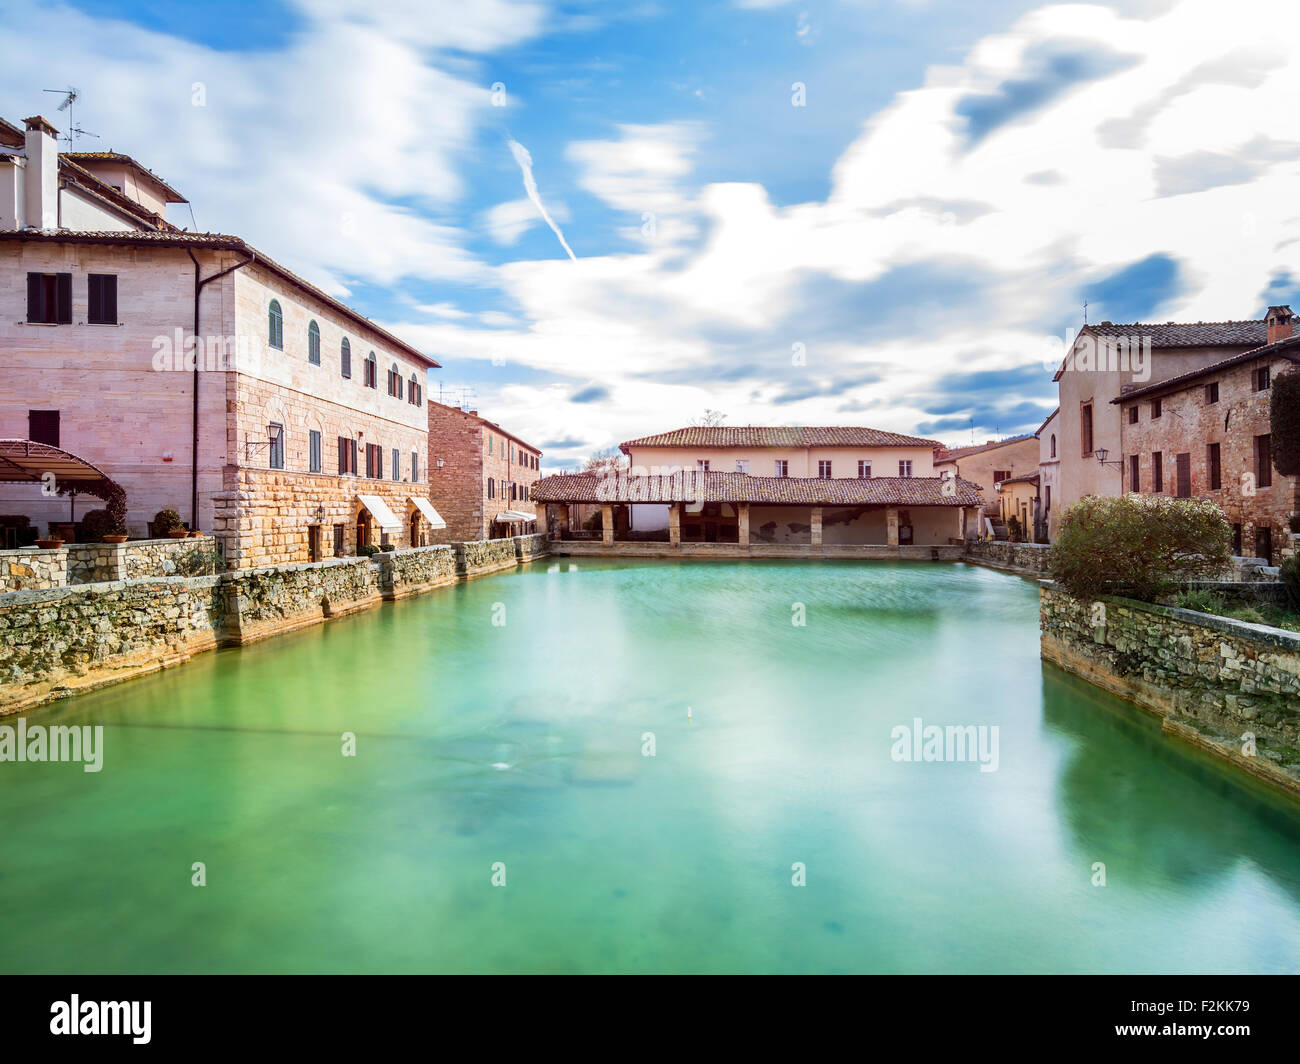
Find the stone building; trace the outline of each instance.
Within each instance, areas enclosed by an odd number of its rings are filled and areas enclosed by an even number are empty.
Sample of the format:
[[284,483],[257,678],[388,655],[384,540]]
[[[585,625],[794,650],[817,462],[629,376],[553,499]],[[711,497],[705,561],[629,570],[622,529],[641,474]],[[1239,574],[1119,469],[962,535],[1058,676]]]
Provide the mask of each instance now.
[[1265,558],[1272,566],[1291,550],[1290,518],[1297,508],[1297,478],[1280,476],[1272,465],[1270,399],[1272,381],[1283,372],[1300,372],[1300,336],[1293,335],[1293,316],[1288,306],[1268,308],[1266,344],[1150,385],[1128,388],[1111,403],[1121,416],[1121,443],[1114,457],[1120,461],[1126,490],[1214,500],[1223,509],[1234,529],[1233,554]]
[[[1032,481],[1025,478],[1037,477],[1039,461],[1039,442],[1036,435],[1024,434],[997,441],[988,441],[982,445],[942,450],[935,455],[934,470],[942,476],[946,470],[979,486],[989,501],[983,516],[981,535],[988,539],[992,534],[1002,539],[1007,535],[1009,517],[1015,516],[1020,525],[1022,538],[1032,540],[1034,501],[1037,496],[1037,478]],[[1001,484],[1013,481],[1016,488],[1003,491]]]
[[[54,129],[40,119],[29,119],[21,151],[8,132],[0,174],[0,195],[7,228],[0,230],[0,338],[11,383],[0,396],[0,436],[50,443],[93,463],[126,489],[129,533],[144,537],[157,510],[174,507],[188,524],[218,537],[230,568],[301,562],[355,552],[365,543],[417,544],[430,541],[441,522],[428,497],[425,380],[436,362],[234,236],[180,232],[159,211],[180,196],[128,157],[110,153],[57,155]],[[26,514],[37,524],[68,520],[69,502],[29,487],[0,485],[0,512]]]
[[1058,439],[1059,417],[1059,407],[1050,414],[1036,432],[1039,444],[1039,474],[1038,507],[1035,519],[1035,541],[1047,543],[1054,511],[1060,500],[1060,448]]
[[536,519],[531,501],[532,486],[540,477],[541,451],[500,426],[479,416],[477,412],[430,401],[428,405],[428,474],[430,486],[446,524],[445,537],[451,541],[467,541],[505,537],[532,531],[531,523]]
[[[1259,347],[1266,342],[1266,325],[1263,319],[1221,322],[1115,324],[1108,321],[1081,328],[1053,379],[1058,385],[1059,411],[1057,416],[1059,499],[1054,499],[1048,524],[1050,538],[1055,538],[1064,509],[1085,496],[1117,496],[1127,491],[1121,463],[1115,457],[1121,453],[1121,409],[1114,402],[1125,388],[1153,385]],[[1103,451],[1110,456],[1106,461],[1099,460]]]

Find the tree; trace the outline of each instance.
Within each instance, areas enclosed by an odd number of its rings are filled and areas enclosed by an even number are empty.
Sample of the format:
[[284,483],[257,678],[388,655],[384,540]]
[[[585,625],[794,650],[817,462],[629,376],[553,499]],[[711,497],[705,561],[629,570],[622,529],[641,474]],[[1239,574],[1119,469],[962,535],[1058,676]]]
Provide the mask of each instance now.
[[586,461],[582,469],[582,473],[604,476],[612,476],[625,469],[628,459],[617,447],[611,447],[593,453]]
[[1063,516],[1061,530],[1049,556],[1050,575],[1078,599],[1091,599],[1110,591],[1149,602],[1185,580],[1218,576],[1231,562],[1231,528],[1219,506],[1206,500],[1172,498],[1166,495],[1131,495],[1115,498],[1088,497],[1069,507]]
[[692,426],[697,427],[719,427],[725,419],[727,415],[719,411],[707,408],[701,417],[692,420]]

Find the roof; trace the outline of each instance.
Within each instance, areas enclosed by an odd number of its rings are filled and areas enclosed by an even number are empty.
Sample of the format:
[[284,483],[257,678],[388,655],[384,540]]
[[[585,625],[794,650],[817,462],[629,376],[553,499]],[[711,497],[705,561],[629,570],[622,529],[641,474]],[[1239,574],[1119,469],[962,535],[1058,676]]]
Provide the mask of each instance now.
[[21,128],[0,117],[0,143],[11,147],[20,148],[25,146],[25,133]]
[[1116,324],[1106,321],[1096,325],[1086,325],[1079,332],[1101,337],[1124,337],[1138,335],[1145,339],[1150,336],[1152,348],[1245,345],[1258,346],[1267,340],[1266,322],[1263,318],[1234,321],[1181,323],[1177,322]]
[[1058,416],[1060,412],[1060,407],[1058,406],[1046,417],[1034,434],[1036,436],[1041,436],[1042,432],[1052,420]]
[[80,163],[111,162],[129,166],[156,184],[166,193],[167,202],[180,203],[187,202],[186,198],[166,182],[129,155],[110,151],[101,151],[97,152],[61,152],[62,157]]
[[75,184],[81,192],[107,202],[111,206],[135,220],[158,229],[179,232],[179,228],[159,214],[155,213],[62,154],[59,158],[60,178],[65,182]]
[[841,426],[690,426],[623,442],[619,448],[626,453],[630,447],[779,447],[846,446],[861,447],[906,446],[934,448],[941,445],[936,441],[865,427]]
[[1179,391],[1194,384],[1205,377],[1217,374],[1240,365],[1244,365],[1262,358],[1283,357],[1300,365],[1300,334],[1267,344],[1193,370],[1156,382],[1121,392],[1121,395],[1111,400],[1111,404],[1121,404],[1142,397]]
[[53,473],[59,487],[83,484],[96,484],[112,480],[102,470],[76,455],[49,444],[23,439],[0,439],[0,483],[41,483],[46,473]]
[[621,503],[742,502],[771,504],[897,506],[983,506],[985,501],[975,484],[955,477],[955,492],[944,495],[944,478],[842,478],[836,479],[750,476],[744,473],[688,471],[669,475],[637,475],[563,474],[544,477],[532,486],[529,497],[535,502],[614,502]]
[[522,447],[540,456],[543,453],[541,449],[525,441],[500,425],[480,416],[477,412],[465,411],[458,407],[429,400],[428,405],[431,411],[435,406],[468,419],[478,422],[481,426],[490,429],[511,440]]
[[985,444],[947,450],[941,456],[935,458],[934,463],[939,464],[953,461],[983,452],[994,450],[1009,445],[1038,438],[1035,433],[1026,433]]
[[1008,478],[1000,482],[1003,485],[1009,484],[1026,483],[1039,484],[1041,474],[1037,473]]
[[0,241],[120,245],[232,251],[248,255],[258,265],[274,273],[326,305],[387,341],[391,346],[432,367],[439,368],[438,362],[381,327],[369,319],[264,255],[238,237],[232,235],[178,231],[93,231],[24,229],[20,230],[0,230]]

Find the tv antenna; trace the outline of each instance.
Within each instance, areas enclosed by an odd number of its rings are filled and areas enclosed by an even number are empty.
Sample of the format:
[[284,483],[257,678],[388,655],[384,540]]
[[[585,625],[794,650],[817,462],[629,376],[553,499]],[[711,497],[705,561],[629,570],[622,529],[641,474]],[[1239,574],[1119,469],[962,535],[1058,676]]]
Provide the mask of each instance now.
[[70,150],[74,145],[77,136],[90,136],[98,138],[96,134],[85,130],[76,125],[74,115],[74,105],[80,94],[77,88],[70,86],[65,89],[47,90],[41,91],[62,95],[63,99],[57,106],[58,111],[67,111],[69,120],[66,138]]

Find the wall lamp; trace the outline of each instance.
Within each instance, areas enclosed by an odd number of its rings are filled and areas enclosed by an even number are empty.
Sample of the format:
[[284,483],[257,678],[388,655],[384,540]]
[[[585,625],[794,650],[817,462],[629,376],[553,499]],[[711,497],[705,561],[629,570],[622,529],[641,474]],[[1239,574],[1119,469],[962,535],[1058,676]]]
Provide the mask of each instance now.
[[269,453],[274,450],[282,436],[282,427],[276,423],[268,426],[266,441],[252,441],[246,433],[245,448],[245,461],[249,460],[254,449],[267,448]]
[[1099,463],[1105,466],[1114,466],[1121,469],[1123,468],[1123,462],[1118,460],[1114,461],[1107,461],[1108,449],[1102,448],[1097,448],[1093,452]]

